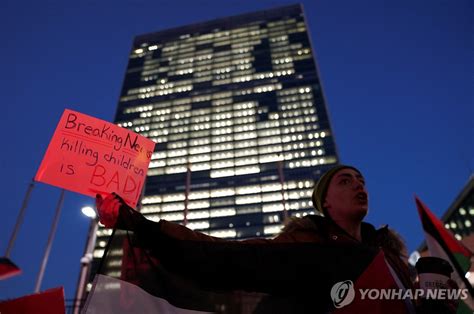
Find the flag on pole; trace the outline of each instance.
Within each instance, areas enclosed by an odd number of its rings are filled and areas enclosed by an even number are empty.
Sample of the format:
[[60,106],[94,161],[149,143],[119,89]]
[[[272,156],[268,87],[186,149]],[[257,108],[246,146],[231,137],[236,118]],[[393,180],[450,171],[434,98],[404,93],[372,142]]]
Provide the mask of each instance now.
[[11,277],[17,275],[21,274],[21,269],[14,264],[9,258],[5,257],[1,257],[0,260],[0,280],[3,280]]
[[[190,241],[156,237],[151,241],[159,241],[152,255],[149,248],[143,247],[143,243],[137,242],[133,232],[116,232],[112,235],[106,250],[102,263],[108,265],[108,273],[101,267],[94,280],[93,286],[85,305],[84,313],[276,313],[302,313],[310,310],[315,313],[322,312],[332,303],[330,293],[331,287],[337,282],[344,280],[355,280],[361,275],[377,254],[379,250],[357,245],[314,245],[314,243],[270,243],[262,239],[243,245],[238,241]],[[117,265],[113,270],[109,265]]]
[[470,260],[472,256],[472,252],[463,245],[460,241],[456,239],[450,231],[445,228],[443,222],[437,218],[423,202],[419,198],[415,196],[415,200],[425,235],[426,242],[431,256],[442,258],[448,261],[451,265],[454,271],[451,278],[457,283],[460,289],[468,289],[470,297],[466,300],[462,300],[459,305],[458,313],[464,313],[461,309],[466,309],[466,313],[474,312],[473,289],[465,275],[469,270],[471,265]]

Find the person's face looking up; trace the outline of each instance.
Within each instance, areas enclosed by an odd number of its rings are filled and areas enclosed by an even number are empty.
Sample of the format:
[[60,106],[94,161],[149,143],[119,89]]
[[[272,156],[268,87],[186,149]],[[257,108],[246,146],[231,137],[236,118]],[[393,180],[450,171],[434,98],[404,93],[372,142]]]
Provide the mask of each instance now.
[[365,181],[362,175],[353,169],[348,168],[340,170],[331,178],[323,205],[333,220],[358,220],[362,221],[368,211],[368,194],[365,185]]

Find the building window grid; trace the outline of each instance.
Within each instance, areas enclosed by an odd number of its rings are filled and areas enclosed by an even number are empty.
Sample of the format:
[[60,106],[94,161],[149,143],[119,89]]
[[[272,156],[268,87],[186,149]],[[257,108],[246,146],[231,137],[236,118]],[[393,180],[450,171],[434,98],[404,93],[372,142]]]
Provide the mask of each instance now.
[[[186,57],[185,59],[178,61],[181,66],[183,63],[190,62],[192,63],[194,59],[189,55],[184,56]],[[233,50],[234,56],[236,52],[238,54],[247,53],[250,49],[250,48],[248,49],[243,49],[235,51],[235,49]],[[306,50],[302,51],[298,50],[296,55],[300,55],[304,53],[308,53],[309,51],[307,47]],[[180,70],[184,69],[183,68],[179,66],[170,70],[172,70],[173,71]],[[144,71],[144,75],[148,75],[152,73],[145,71]],[[249,41],[246,37],[245,41],[245,45],[249,43]],[[194,69],[190,69],[189,72],[187,70],[186,73],[194,72]],[[286,53],[285,57],[289,57],[292,56],[288,53]],[[291,46],[289,46],[290,49],[294,49],[297,47]],[[151,68],[147,66],[147,67],[143,69],[146,70]],[[217,63],[220,59],[214,61],[214,63]],[[258,44],[258,42],[254,42],[253,44]],[[175,73],[178,74],[186,74],[184,73]],[[199,65],[198,61],[195,65]],[[278,54],[279,57],[282,54]],[[289,58],[285,58],[285,60],[287,59]],[[160,65],[156,65],[154,66],[158,66]]]
[[[232,139],[234,142],[240,136],[239,132],[245,131],[253,133],[251,136],[245,136],[248,138],[255,138],[254,132],[256,127],[259,128],[258,133],[259,140],[269,136],[273,136],[283,134],[294,134],[291,138],[284,138],[283,142],[301,139],[303,135],[300,133],[306,133],[314,128],[313,123],[306,123],[302,121],[302,118],[298,118],[294,119],[288,119],[281,121],[277,121],[265,122],[263,125],[258,123],[247,125],[244,120],[241,120],[242,124],[236,125],[231,129],[230,128],[222,129],[222,124],[231,125],[230,120],[209,124],[195,124],[195,126],[200,126],[201,129],[213,128],[214,132],[210,131],[212,135],[222,135],[219,137],[213,137],[211,142],[222,142],[231,141],[231,137],[221,137],[225,134],[233,134],[237,136]],[[142,132],[142,134],[155,136],[158,135],[168,135],[168,130],[155,130],[151,132]],[[187,126],[176,128],[172,128],[170,132],[175,133],[189,132],[189,127]],[[209,144],[209,141],[205,137],[209,134],[205,133],[203,138],[199,138],[196,143],[193,140],[193,145]],[[309,139],[318,138],[320,134],[322,138],[329,133],[326,132],[324,133],[309,133],[311,136],[307,135]],[[200,118],[195,122],[210,121],[210,116],[205,116]],[[168,144],[170,148],[175,148],[177,144],[171,142]],[[221,118],[228,118],[229,112],[227,116],[221,116]],[[281,122],[283,123],[284,127],[280,127]],[[162,123],[160,127],[165,126]],[[141,130],[135,129],[140,132]],[[195,128],[194,130],[200,130]]]
[[[292,26],[290,29],[283,26],[282,29],[285,31],[293,31],[294,26]],[[304,31],[304,23],[298,23],[301,25],[296,25],[301,28],[299,31]],[[294,123],[298,124],[293,120],[289,119],[291,120],[288,120],[289,125],[296,124]],[[299,207],[292,203],[289,203],[290,208],[295,208]],[[277,35],[274,31],[273,33],[269,31],[268,34],[271,35]],[[247,38],[242,35],[240,36],[235,36],[237,37],[241,37],[244,39],[246,39]],[[297,48],[302,48],[300,47],[294,47]],[[293,20],[293,25],[294,25],[294,21]],[[291,108],[294,109],[298,109],[296,108]],[[285,40],[284,38],[281,40]],[[286,107],[285,109],[282,110],[286,110]],[[287,57],[287,55],[284,56]],[[278,49],[280,48],[275,48]],[[296,112],[299,113],[301,112]],[[283,31],[282,33],[284,33]],[[245,123],[244,121],[243,123]],[[299,124],[301,124],[300,122]]]
[[[231,187],[208,190],[209,189],[191,191],[189,195],[189,207],[194,209],[207,208],[210,206],[209,199],[217,201],[226,199],[230,197],[262,194],[264,197],[268,195],[273,195],[273,193],[281,193],[282,186],[278,180],[270,183]],[[151,206],[157,206],[157,204],[167,204],[168,208],[157,207],[156,210],[175,211],[183,209],[185,197],[183,193],[171,193],[161,195],[157,194],[153,195],[149,195],[144,198],[142,204],[143,210]],[[293,180],[283,183],[283,189],[286,193],[285,198],[290,199],[311,198],[313,182],[307,179],[300,181]],[[229,204],[227,201],[223,206]]]

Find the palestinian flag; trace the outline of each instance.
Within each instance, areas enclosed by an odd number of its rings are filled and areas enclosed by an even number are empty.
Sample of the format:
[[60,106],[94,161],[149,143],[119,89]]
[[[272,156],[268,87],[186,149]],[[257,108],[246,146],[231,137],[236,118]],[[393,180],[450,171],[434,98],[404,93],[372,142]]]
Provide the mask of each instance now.
[[37,314],[64,314],[65,310],[64,291],[63,287],[58,287],[41,292],[25,296],[19,298],[0,302],[0,313],[5,314],[36,313]]
[[[348,305],[341,306],[334,311],[333,314],[342,314],[365,313],[379,314],[392,313],[415,313],[415,307],[410,298],[404,300],[392,299],[386,300],[381,298],[377,299],[370,299],[367,295],[369,289],[376,289],[381,291],[381,289],[403,291],[403,295],[406,291],[406,287],[404,287],[397,275],[385,258],[384,253],[381,251],[374,259],[368,267],[354,283],[350,283],[353,287],[353,300],[349,303],[346,298],[345,302]],[[333,302],[336,302],[337,297],[333,295]],[[361,289],[365,294],[362,299]],[[336,290],[333,290],[332,294],[336,294]]]
[[471,265],[470,260],[473,254],[463,244],[454,237],[452,233],[445,228],[443,222],[437,218],[419,198],[415,197],[417,207],[424,231],[427,244],[430,255],[447,260],[451,265],[454,271],[451,277],[458,285],[460,289],[468,289],[470,296],[467,300],[461,301],[457,313],[473,313],[474,309],[474,292],[472,287],[464,275],[469,271]]
[[[114,231],[109,241],[98,273],[95,277],[93,286],[85,305],[84,313],[282,313],[320,313],[334,310],[330,292],[335,283],[347,280],[356,280],[373,261],[379,251],[362,245],[316,245],[312,243],[272,243],[265,240],[242,244],[238,241],[220,241],[178,240],[164,236],[152,239],[157,242],[155,251],[142,244],[132,232]],[[104,272],[102,265],[117,265],[115,269],[110,268],[108,273]],[[123,253],[121,260],[116,259]]]
[[0,260],[0,280],[3,280],[13,276],[21,274],[21,269],[14,264],[11,260],[6,257],[1,257]]

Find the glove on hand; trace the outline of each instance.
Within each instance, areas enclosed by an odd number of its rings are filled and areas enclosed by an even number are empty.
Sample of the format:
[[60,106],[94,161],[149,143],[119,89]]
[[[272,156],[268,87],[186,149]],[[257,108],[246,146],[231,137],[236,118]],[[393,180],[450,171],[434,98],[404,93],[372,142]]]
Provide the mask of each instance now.
[[116,194],[112,193],[103,199],[101,195],[97,194],[96,197],[96,206],[98,213],[99,217],[99,221],[107,228],[114,228],[117,222],[119,214],[119,210],[122,205],[123,200]]

